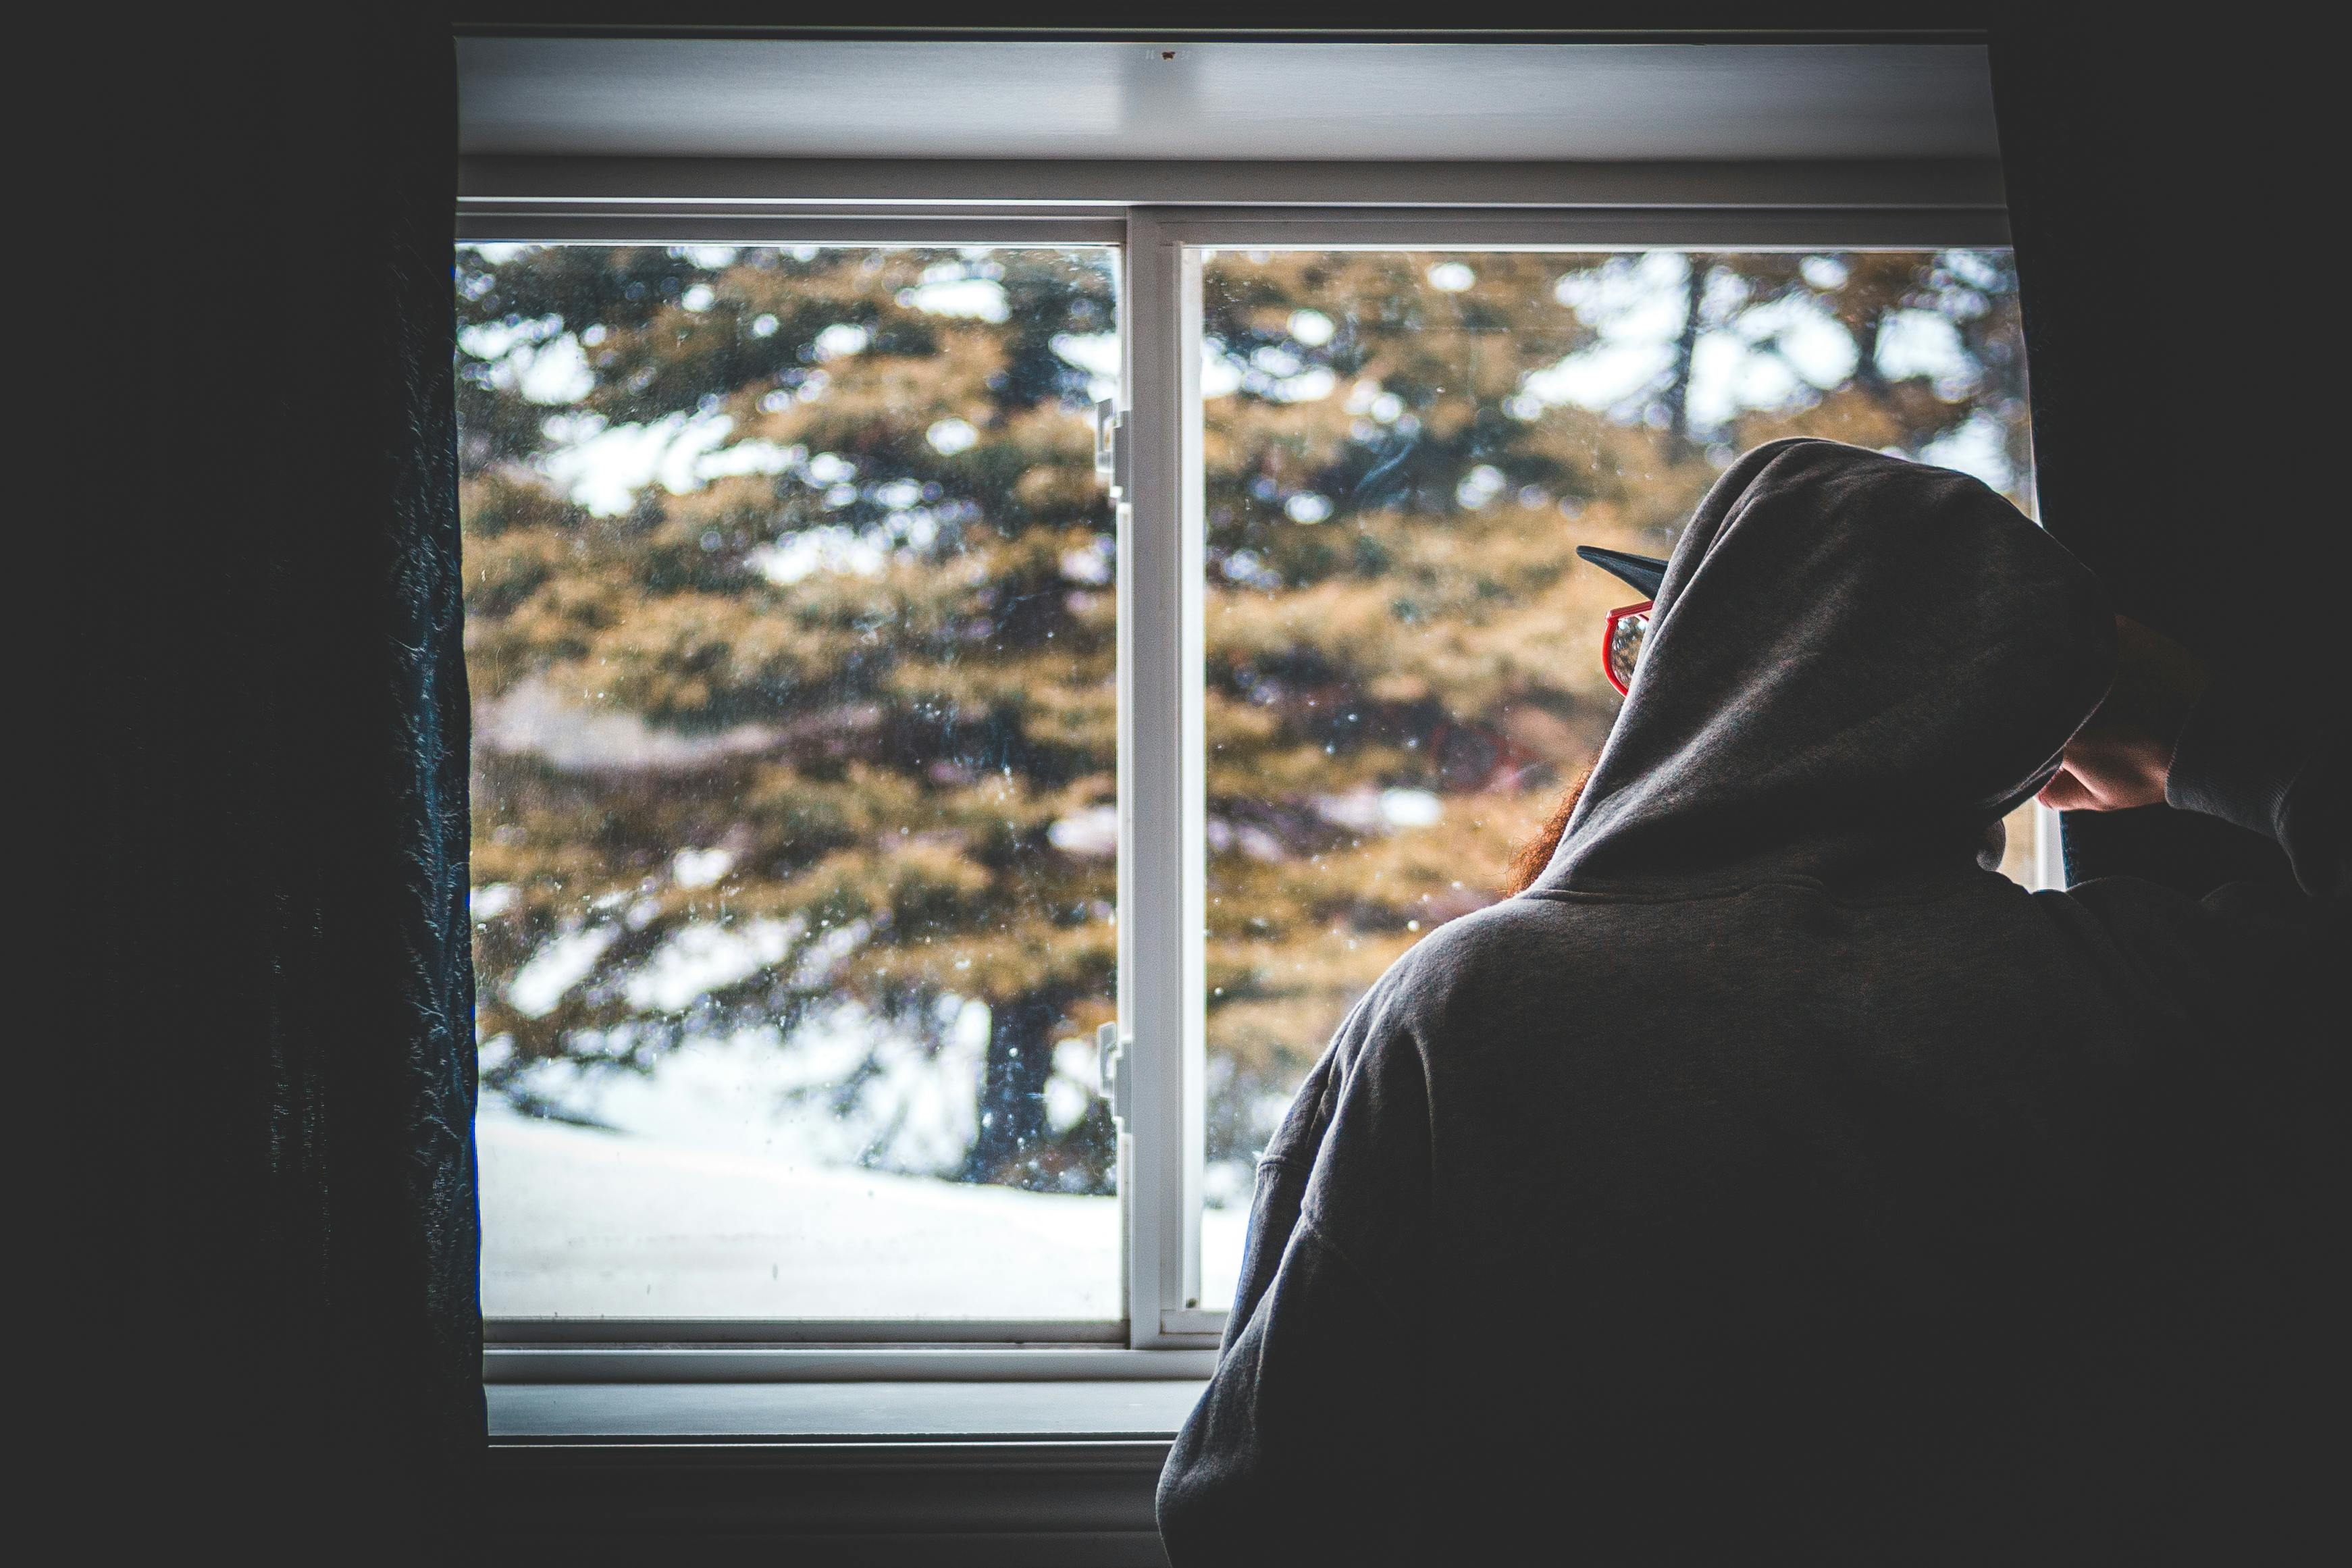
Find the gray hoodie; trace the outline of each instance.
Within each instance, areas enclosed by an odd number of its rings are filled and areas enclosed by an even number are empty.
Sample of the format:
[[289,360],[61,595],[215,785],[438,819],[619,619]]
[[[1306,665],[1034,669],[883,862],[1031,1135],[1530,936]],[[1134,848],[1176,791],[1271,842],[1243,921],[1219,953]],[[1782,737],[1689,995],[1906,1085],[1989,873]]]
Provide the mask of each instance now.
[[2245,692],[2216,692],[2191,719],[2174,762],[2173,801],[2268,833],[2288,849],[2302,886],[2233,886],[2200,901],[2131,880],[2031,895],[1997,874],[2004,813],[2039,790],[2113,674],[2113,618],[2100,584],[2064,549],[1973,479],[1806,439],[1751,451],[1715,486],[1672,556],[1634,685],[1547,871],[1528,892],[1433,932],[1364,995],[1306,1081],[1260,1165],[1244,1270],[1215,1377],[1173,1447],[1159,1492],[1162,1534],[1175,1563],[1390,1562],[1762,1563],[2294,1561],[2337,1472],[2303,1425],[2341,1394],[2345,1066],[2330,1005],[2344,948],[2346,772],[2340,717],[2267,713]]

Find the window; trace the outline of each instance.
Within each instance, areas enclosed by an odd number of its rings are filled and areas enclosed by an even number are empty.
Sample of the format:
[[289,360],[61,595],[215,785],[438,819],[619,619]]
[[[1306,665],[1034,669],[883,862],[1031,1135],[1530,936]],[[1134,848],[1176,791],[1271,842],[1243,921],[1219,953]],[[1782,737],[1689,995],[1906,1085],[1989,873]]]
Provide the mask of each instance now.
[[1119,387],[1114,257],[1099,247],[488,247],[459,251],[469,671],[476,707],[474,907],[481,996],[485,1311],[495,1318],[1119,1320],[1116,1135],[1096,1088],[1093,1030],[1115,1011],[1117,749],[1115,535],[1093,460],[1092,405]]
[[[1595,750],[1616,706],[1588,646],[1622,589],[1570,563],[1580,542],[1660,553],[1734,452],[1779,434],[1823,434],[1969,469],[2025,504],[2032,483],[2014,280],[1997,222],[1968,211],[1527,212],[1194,207],[995,216],[914,207],[895,216],[528,209],[476,218],[457,258],[484,1081],[485,1305],[495,1339],[1043,1341],[1163,1350],[1213,1345],[1235,1278],[1254,1157],[1349,1003],[1422,934],[1487,901],[1511,848]],[[2031,807],[2011,823],[2011,875],[2046,882],[2052,839]],[[1117,1121],[1096,1037],[1118,1039]]]
[[[1349,1007],[1386,967],[1431,929],[1494,900],[1499,869],[1598,750],[1619,703],[1589,645],[1609,608],[1639,596],[1574,559],[1576,543],[1665,556],[1704,491],[1739,451],[1778,436],[1820,435],[1960,468],[2027,504],[2031,484],[2023,355],[2009,258],[1997,249],[1775,252],[1202,248],[1187,257],[1201,290],[1205,910],[1202,1300],[1231,1301],[1256,1156]],[[2011,822],[2011,874],[2032,880],[2041,823],[2030,805]]]

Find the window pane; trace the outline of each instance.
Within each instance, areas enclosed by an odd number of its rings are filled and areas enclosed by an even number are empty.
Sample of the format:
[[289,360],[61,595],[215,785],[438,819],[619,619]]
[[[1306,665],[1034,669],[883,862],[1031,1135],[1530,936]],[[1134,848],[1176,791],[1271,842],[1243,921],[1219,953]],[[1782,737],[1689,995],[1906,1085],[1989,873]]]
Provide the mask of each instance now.
[[2021,504],[2030,493],[2024,365],[2011,258],[2002,251],[1841,254],[1223,252],[1204,257],[1208,935],[1205,1302],[1230,1301],[1255,1157],[1352,1001],[1428,930],[1493,900],[1512,853],[1596,752],[1619,702],[1597,658],[1604,616],[1636,595],[1572,557],[1580,542],[1664,556],[1704,491],[1738,452],[1775,437],[1815,434],[1977,473]]
[[1108,250],[461,247],[457,260],[468,664],[475,713],[474,851],[487,1312],[493,1316],[1099,1318],[1120,1313],[1115,1140],[1085,1040],[1114,1011],[1116,703],[1112,513],[1092,469],[1091,401],[1115,393],[1118,339]]

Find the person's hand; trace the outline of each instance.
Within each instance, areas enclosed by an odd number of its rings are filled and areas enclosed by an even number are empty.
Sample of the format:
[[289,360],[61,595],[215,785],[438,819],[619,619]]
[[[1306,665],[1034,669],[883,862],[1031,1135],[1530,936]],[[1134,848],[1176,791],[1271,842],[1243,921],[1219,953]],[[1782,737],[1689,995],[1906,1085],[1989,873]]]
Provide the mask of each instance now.
[[2102,704],[2064,748],[2060,773],[2039,793],[2041,803],[2059,810],[2115,810],[2164,803],[2174,748],[2189,712],[2212,681],[2209,670],[2185,648],[2138,623],[2117,616],[2118,656],[2116,678]]

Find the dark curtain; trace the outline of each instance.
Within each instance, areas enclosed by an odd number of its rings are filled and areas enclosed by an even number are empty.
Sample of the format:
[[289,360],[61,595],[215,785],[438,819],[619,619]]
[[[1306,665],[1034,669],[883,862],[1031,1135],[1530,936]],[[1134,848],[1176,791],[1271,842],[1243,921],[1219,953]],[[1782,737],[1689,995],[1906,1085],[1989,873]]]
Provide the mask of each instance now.
[[[2315,384],[2334,372],[2317,345],[2341,335],[2344,301],[2311,232],[2318,198],[2335,177],[2319,166],[2318,89],[2292,37],[2207,26],[2189,33],[2150,25],[2094,28],[2010,20],[1991,32],[1993,78],[2031,367],[2036,472],[2044,522],[2107,579],[2121,610],[2199,651],[2226,681],[2290,686],[2326,701],[2341,653],[2318,633],[2331,592],[2316,566],[2339,550],[2341,504],[2330,492],[2341,390]],[[2216,820],[2159,807],[2110,815],[2070,814],[2064,828],[2070,879],[2120,872],[2148,877],[2199,893],[2237,877],[2285,877],[2284,860],[2263,840]]]
[[78,624],[76,647],[97,639],[104,689],[91,707],[102,763],[89,957],[90,1118],[76,1131],[79,1258],[67,1289],[98,1374],[82,1388],[83,1479],[117,1478],[120,1503],[87,1519],[98,1540],[151,1535],[271,1559],[296,1549],[322,1563],[462,1540],[482,1433],[467,873],[467,731],[456,499],[450,268],[456,174],[456,89],[446,18],[331,6],[272,27],[215,17],[136,25],[107,48],[96,179],[113,182],[100,269],[109,282],[71,350],[98,371],[79,511],[106,614]]

